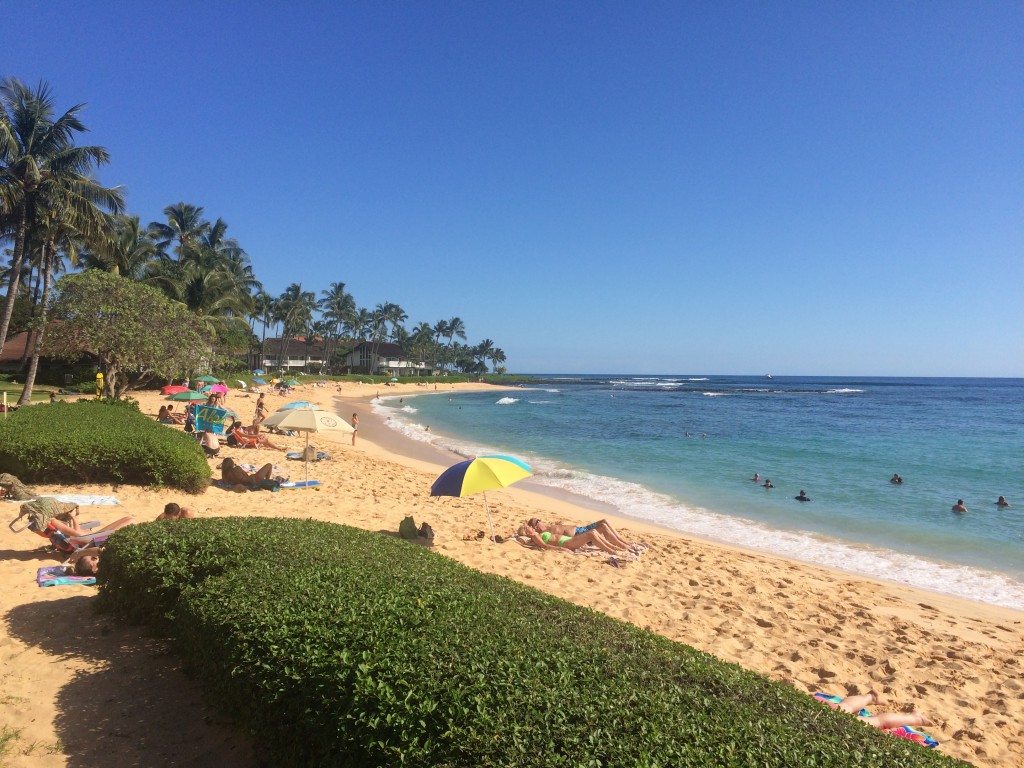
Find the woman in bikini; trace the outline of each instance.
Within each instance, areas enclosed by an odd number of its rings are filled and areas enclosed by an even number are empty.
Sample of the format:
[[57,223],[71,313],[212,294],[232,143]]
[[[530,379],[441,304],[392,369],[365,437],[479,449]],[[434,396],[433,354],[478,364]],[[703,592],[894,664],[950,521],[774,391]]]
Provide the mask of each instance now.
[[595,531],[610,544],[621,550],[627,550],[631,545],[617,533],[607,520],[603,519],[585,526],[576,526],[571,524],[555,523],[546,523],[538,518],[531,518],[526,525],[540,533],[546,532],[560,536],[574,537],[591,531]]
[[548,531],[540,532],[528,525],[524,525],[520,530],[520,534],[529,538],[534,545],[541,549],[557,549],[573,551],[590,544],[610,554],[618,554],[619,551],[614,548],[595,530],[591,530],[572,536],[555,534]]

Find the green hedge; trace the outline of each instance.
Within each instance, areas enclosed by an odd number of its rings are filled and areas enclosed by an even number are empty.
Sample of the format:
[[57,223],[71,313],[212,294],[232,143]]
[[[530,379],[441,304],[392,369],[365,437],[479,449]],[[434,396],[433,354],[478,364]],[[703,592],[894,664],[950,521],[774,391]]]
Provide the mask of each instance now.
[[193,493],[201,493],[208,487],[211,473],[201,447],[192,436],[169,428],[140,413],[134,401],[92,401],[46,403],[22,408],[0,419],[0,470],[12,473],[25,482],[72,483],[120,483],[169,486]]
[[262,740],[274,765],[475,766],[952,766],[960,763],[842,716],[796,690],[666,639],[504,579],[479,573],[411,544],[385,536],[314,521],[233,518],[156,523],[126,528],[110,539],[100,576],[100,607],[168,632],[212,698]]

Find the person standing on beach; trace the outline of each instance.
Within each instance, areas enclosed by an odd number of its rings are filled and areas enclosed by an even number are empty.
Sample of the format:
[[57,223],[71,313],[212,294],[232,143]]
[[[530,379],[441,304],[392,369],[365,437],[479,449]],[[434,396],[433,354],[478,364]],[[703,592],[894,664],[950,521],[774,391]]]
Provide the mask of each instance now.
[[352,436],[352,445],[354,446],[356,443],[356,437],[359,427],[359,421],[357,413],[352,413],[351,425],[353,429]]
[[962,499],[958,499],[957,503],[950,510],[955,513],[967,513],[968,511]]

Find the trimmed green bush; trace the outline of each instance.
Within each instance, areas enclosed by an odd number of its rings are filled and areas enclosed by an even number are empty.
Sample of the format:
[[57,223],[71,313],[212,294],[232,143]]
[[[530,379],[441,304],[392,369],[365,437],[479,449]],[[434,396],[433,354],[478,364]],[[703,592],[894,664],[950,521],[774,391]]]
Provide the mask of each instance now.
[[791,688],[666,639],[504,579],[480,573],[409,543],[367,532],[315,521],[231,518],[129,526],[111,539],[100,576],[100,607],[168,631],[211,697],[264,741],[274,765],[531,766],[952,766],[956,761],[885,734],[830,709]]
[[170,486],[191,493],[201,493],[208,487],[211,473],[201,447],[193,437],[160,424],[140,413],[135,401],[97,401],[61,402],[21,408],[0,421],[0,470],[14,474],[25,482],[74,483],[118,483]]

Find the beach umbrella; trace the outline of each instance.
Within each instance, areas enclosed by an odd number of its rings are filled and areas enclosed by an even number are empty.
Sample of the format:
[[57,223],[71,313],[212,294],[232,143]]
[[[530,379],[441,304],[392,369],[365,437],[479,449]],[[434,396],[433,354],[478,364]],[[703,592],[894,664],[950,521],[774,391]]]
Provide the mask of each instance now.
[[288,410],[296,408],[310,408],[310,409],[322,411],[323,409],[317,404],[305,401],[295,401],[284,405],[277,409],[277,411]]
[[392,377],[388,380],[391,382],[397,382],[399,381],[398,378],[394,377]]
[[505,487],[532,475],[529,465],[522,461],[506,455],[490,455],[464,461],[448,468],[436,479],[431,488],[431,496],[443,496],[462,497],[478,493],[483,493],[485,508],[492,535],[492,540],[496,542],[496,537],[486,498],[486,491]]
[[[354,429],[344,418],[334,413],[308,406],[304,406],[276,411],[263,422],[262,426],[305,432],[305,448],[309,448],[309,433],[333,433],[338,436],[353,433]],[[305,469],[305,479],[308,484],[308,452],[304,449],[303,454]]]
[[183,392],[189,391],[189,388],[182,385],[168,385],[161,388],[161,393],[165,395],[171,395]]
[[195,381],[200,382],[212,383],[216,383],[220,381],[219,379],[213,376],[209,375],[205,375],[195,379]]
[[292,387],[299,386],[300,382],[294,379],[290,379],[285,382],[286,386]]
[[266,372],[262,369],[255,369],[251,372],[255,375],[261,376]]
[[252,383],[259,385],[266,385],[267,383],[266,381],[260,378],[254,378]]
[[167,399],[173,401],[180,401],[193,402],[206,400],[207,398],[203,393],[187,390],[172,395]]
[[214,393],[219,393],[224,394],[228,392],[228,388],[225,384],[221,383],[216,383],[211,385],[208,389],[209,392]]

